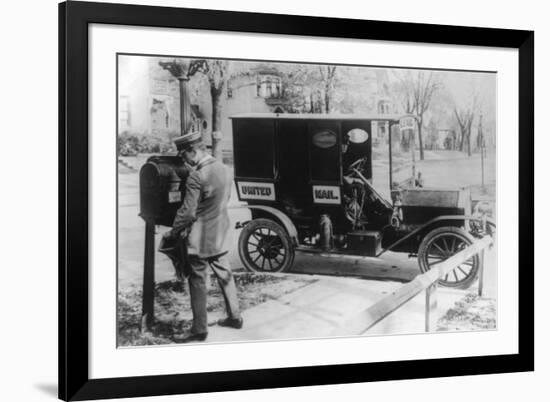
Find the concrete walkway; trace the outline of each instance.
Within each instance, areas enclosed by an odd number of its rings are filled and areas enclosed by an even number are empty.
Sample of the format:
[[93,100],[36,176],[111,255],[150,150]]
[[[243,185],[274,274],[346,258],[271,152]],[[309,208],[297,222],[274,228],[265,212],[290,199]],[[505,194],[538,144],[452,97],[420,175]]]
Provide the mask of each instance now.
[[[243,312],[244,324],[243,329],[237,330],[214,325],[210,327],[207,342],[218,342],[320,338],[332,336],[333,331],[349,319],[397,289],[402,283],[391,281],[381,281],[349,278],[317,277],[318,281],[291,293],[256,306]],[[366,335],[423,333],[425,328],[424,308],[426,294],[422,293],[372,328]],[[467,291],[439,287],[437,293],[438,308],[437,312],[438,318],[442,316],[459,300],[468,292],[477,291],[473,286]]]

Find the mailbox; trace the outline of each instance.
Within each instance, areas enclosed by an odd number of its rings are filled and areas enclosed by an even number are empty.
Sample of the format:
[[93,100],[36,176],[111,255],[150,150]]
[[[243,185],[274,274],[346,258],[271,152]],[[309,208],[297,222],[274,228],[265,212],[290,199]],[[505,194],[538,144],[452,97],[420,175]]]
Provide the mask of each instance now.
[[177,209],[180,207],[184,197],[186,179],[189,174],[189,170],[180,157],[174,156],[154,156],[149,158],[140,171],[140,216],[147,221],[153,221],[155,225],[173,226],[172,225]]

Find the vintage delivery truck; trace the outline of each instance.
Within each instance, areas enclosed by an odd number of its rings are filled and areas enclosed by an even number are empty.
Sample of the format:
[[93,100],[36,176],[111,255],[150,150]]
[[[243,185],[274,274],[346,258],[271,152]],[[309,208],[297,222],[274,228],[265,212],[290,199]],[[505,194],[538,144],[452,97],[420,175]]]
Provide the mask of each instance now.
[[[473,215],[469,191],[463,188],[435,189],[415,186],[414,178],[407,187],[398,187],[392,180],[391,137],[388,142],[391,200],[386,199],[373,187],[372,122],[383,122],[390,127],[396,125],[410,128],[415,116],[381,115],[364,115],[269,114],[245,114],[232,117],[235,179],[239,200],[245,202],[251,211],[251,220],[237,223],[242,230],[238,242],[239,255],[245,267],[252,271],[283,272],[291,269],[296,252],[341,254],[378,257],[388,250],[407,253],[418,258],[420,270],[424,272],[473,242],[475,238],[492,231],[493,222],[485,216]],[[475,255],[439,281],[444,286],[464,288],[470,286],[475,279],[480,265],[480,258]]]

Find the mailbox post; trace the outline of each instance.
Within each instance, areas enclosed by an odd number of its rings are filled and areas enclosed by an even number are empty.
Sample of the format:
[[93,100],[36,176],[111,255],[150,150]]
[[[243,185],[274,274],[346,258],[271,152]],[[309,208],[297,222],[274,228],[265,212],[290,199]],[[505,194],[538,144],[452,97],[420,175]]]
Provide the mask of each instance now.
[[151,327],[154,319],[154,280],[155,248],[155,226],[154,219],[145,219],[146,224],[145,231],[144,264],[142,311],[142,318],[141,327],[142,331]]

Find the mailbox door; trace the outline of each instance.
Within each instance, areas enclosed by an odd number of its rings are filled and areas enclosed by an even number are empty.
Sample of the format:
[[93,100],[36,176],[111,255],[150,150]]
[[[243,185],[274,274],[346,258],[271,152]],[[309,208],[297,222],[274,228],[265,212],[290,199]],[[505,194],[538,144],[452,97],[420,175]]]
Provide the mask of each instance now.
[[185,188],[186,179],[189,173],[188,169],[180,158],[175,156],[155,156],[148,159],[147,163],[141,168],[140,175],[140,216],[147,220],[152,220],[157,225],[171,226],[173,222],[175,215],[183,200]]

